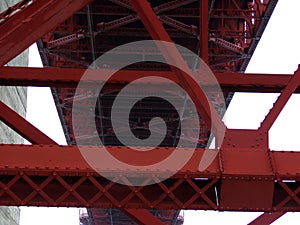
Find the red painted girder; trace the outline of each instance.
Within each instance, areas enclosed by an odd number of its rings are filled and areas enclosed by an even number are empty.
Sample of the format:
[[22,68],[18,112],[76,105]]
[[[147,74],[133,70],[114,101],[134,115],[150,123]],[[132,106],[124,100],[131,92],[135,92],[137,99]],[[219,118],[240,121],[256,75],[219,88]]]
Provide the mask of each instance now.
[[134,221],[140,225],[153,225],[151,224],[160,225],[164,225],[164,223],[163,223],[157,218],[147,210],[145,209],[125,209],[121,211],[126,214],[128,216]]
[[18,12],[8,18],[2,23],[0,25],[0,65],[4,65],[23,51],[33,43],[42,37],[42,36],[56,27],[90,2],[92,0],[39,0],[33,2]]
[[[56,168],[62,171],[66,171],[75,172],[78,168],[78,172],[87,170],[91,172],[93,171],[84,159],[78,147],[79,146],[68,146],[48,145],[20,145],[14,144],[10,145],[4,144],[0,144],[0,170],[6,169],[22,168],[26,168],[32,171],[38,166],[41,170],[46,168],[53,170]],[[114,156],[118,157],[123,160],[132,160],[133,163],[139,160],[142,155],[152,155],[151,159],[145,161],[145,163],[161,159],[161,158],[169,155],[175,148],[156,147],[156,154],[148,153],[144,151],[129,151],[130,147],[120,146],[108,146],[101,149],[105,150],[106,149],[114,153]],[[208,168],[208,172],[198,172],[198,165],[205,149],[197,149],[191,160],[183,169],[178,172],[178,176],[174,177],[182,177],[190,172],[190,176],[195,177],[210,176],[208,177],[216,176],[219,172],[218,163],[216,158]],[[87,146],[92,153],[100,151],[98,147],[94,146]],[[150,173],[154,174],[156,170],[151,172],[147,167],[146,170],[146,176]],[[143,177],[144,175],[133,174],[135,176],[139,176]],[[110,170],[110,167],[105,169]],[[122,153],[126,152],[126,154]]]
[[179,30],[187,33],[193,35],[197,36],[198,34],[198,30],[196,26],[192,25],[190,25],[183,23],[168,16],[162,15],[163,16],[159,16],[159,20],[165,24],[166,24]]
[[130,4],[128,0],[108,0],[116,4],[124,7],[125,8],[132,10],[134,10],[132,6]]
[[101,22],[97,24],[97,32],[95,32],[95,35],[97,35],[110,30],[113,29],[117,28],[124,25],[132,23],[138,20],[138,17],[135,15],[129,15],[124,17],[108,22]]
[[158,6],[153,8],[153,9],[157,14],[179,8],[180,7],[187,5],[196,1],[198,0],[172,0],[174,1],[170,1],[162,4]]
[[269,225],[276,220],[285,214],[285,212],[273,212],[271,213],[264,213],[254,220],[247,225]]
[[[174,0],[162,4],[153,8],[154,12],[158,14],[175,9],[176,9],[183,6],[187,5],[196,1],[198,0]],[[134,9],[128,0],[108,0],[116,4],[124,7],[125,8],[132,10],[134,10]]]
[[240,46],[236,44],[234,44],[230,42],[220,38],[210,37],[209,40],[210,41],[215,43],[216,44],[221,46],[222,47],[237,53],[242,54],[244,53],[244,51],[243,47]]
[[14,5],[10,7],[9,7],[5,10],[0,13],[0,24],[2,23],[14,14],[21,10],[33,2],[30,0],[20,0],[19,2]]
[[[165,42],[173,43],[170,37],[162,25],[157,16],[154,12],[148,1],[144,0],[140,0],[138,1],[134,0],[130,0],[130,2],[139,17],[148,31],[153,40],[167,41]],[[171,68],[180,83],[187,92],[191,98],[194,102],[200,115],[201,115],[205,122],[210,128],[211,124],[211,115],[210,108],[205,95],[201,90],[197,92],[198,97],[196,93],[197,85],[187,82],[185,74],[176,68],[172,66]],[[172,52],[170,52],[170,49],[166,49],[166,46],[159,45],[158,47],[166,60],[166,62],[175,65],[180,65],[181,67],[188,68],[185,62],[175,46],[172,48]],[[213,127],[213,132],[217,137],[217,129]],[[220,125],[222,122],[220,119]]]
[[[29,86],[62,87],[76,87],[82,76],[86,70],[77,68],[40,68],[18,67],[0,67],[0,85],[5,86]],[[223,91],[240,92],[246,91],[247,92],[268,92],[272,93],[281,92],[293,76],[289,74],[255,74],[247,73],[249,74],[239,73],[214,73]],[[173,74],[172,72],[164,71],[142,71],[120,70],[114,75],[110,81],[112,83],[127,83],[138,78],[148,76],[159,76],[167,78],[179,83],[177,78]],[[106,70],[94,70],[88,72],[95,74],[93,81],[105,82],[101,76]],[[149,80],[150,83],[157,84],[157,80]],[[297,87],[295,92],[299,93],[300,89]]]
[[0,102],[0,120],[3,122],[19,134],[25,138],[30,142],[34,144],[57,144],[54,141],[42,132],[13,110],[8,106],[1,101]]
[[287,85],[281,93],[278,98],[274,104],[273,108],[270,111],[264,120],[261,124],[259,130],[267,132],[268,131],[269,131],[275,121],[286,104],[299,85],[300,83],[300,71],[299,68],[291,78]]
[[81,33],[77,33],[75,34],[68,35],[54,40],[53,40],[48,43],[48,48],[51,48],[59,46],[72,42],[82,39],[85,37],[85,34]]
[[[194,102],[197,109],[199,113],[209,128],[211,127],[212,132],[215,136],[217,140],[221,139],[222,133],[226,128],[220,117],[217,113],[213,107],[211,107],[203,90],[199,89],[198,84],[189,79],[187,75],[177,68],[171,65],[171,69],[179,81],[180,84],[185,90]],[[152,38],[152,39],[157,40],[173,43],[170,37],[162,25],[157,16],[154,12],[148,1],[144,0],[130,0],[130,2],[137,13],[139,17],[148,31]],[[157,48],[159,48],[167,63],[174,65],[180,65],[180,67],[185,69],[185,71],[189,71],[188,67],[186,63],[178,51],[175,45],[168,49],[165,45],[158,44]]]
[[[105,180],[91,169],[80,153],[77,146],[35,145],[0,145],[0,205],[7,205],[68,206],[131,209],[145,208],[152,209],[197,209],[230,210],[283,212],[290,211],[300,211],[300,202],[299,198],[300,186],[299,166],[300,152],[281,152],[271,151],[264,155],[262,149],[233,147],[222,150],[221,161],[218,156],[204,172],[198,172],[198,165],[205,149],[197,149],[191,161],[182,169],[172,177],[170,181],[149,186],[141,187],[130,187]],[[261,187],[274,189],[274,199],[271,205],[265,209],[260,204],[265,202],[265,196],[261,194]],[[137,177],[154,178],[158,171],[148,171],[140,173],[126,171],[127,175]],[[246,185],[259,185],[257,189],[247,191],[244,196],[236,196],[237,189]],[[247,198],[252,195],[252,206],[248,207],[243,205],[231,207],[236,204],[237,198]],[[108,148],[119,156],[129,148],[117,146]],[[269,171],[264,162],[268,157],[274,168],[274,175],[266,175]],[[111,170],[111,175],[115,181],[123,179],[119,171]],[[223,201],[225,193],[218,192],[226,185],[234,184],[226,191],[227,197],[226,205]],[[255,163],[251,170],[247,169],[251,164],[250,160],[245,166],[240,157],[251,160],[255,159]],[[173,151],[169,148],[158,148],[164,152]],[[89,146],[90,151],[95,151],[95,147]],[[264,183],[273,184],[265,187]],[[107,171],[111,168],[103,168]],[[218,195],[218,201],[214,198]]]
[[208,6],[208,0],[201,0],[200,3],[200,19],[199,23],[200,25],[199,29],[200,35],[199,33],[200,39],[200,56],[203,61],[207,64],[209,64],[208,55],[208,43],[209,39],[208,22],[208,16],[209,18],[208,11],[209,11]]

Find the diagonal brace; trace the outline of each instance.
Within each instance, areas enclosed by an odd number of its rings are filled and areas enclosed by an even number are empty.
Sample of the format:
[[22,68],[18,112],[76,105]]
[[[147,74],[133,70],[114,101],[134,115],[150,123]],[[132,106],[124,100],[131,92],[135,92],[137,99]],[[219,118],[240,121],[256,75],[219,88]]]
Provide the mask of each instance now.
[[285,212],[273,212],[271,213],[264,213],[248,224],[249,225],[268,225],[272,223],[279,218],[285,214]]
[[11,128],[29,141],[33,144],[51,144],[56,145],[58,144],[42,132],[13,110],[1,101],[0,102],[0,119],[7,125]]
[[7,63],[48,32],[49,32],[61,23],[67,19],[90,2],[92,0],[39,0],[33,2],[11,16],[7,18],[4,22],[0,24],[0,64],[1,66]]
[[122,212],[126,214],[128,216],[134,221],[140,225],[164,225],[164,223],[163,223],[147,210],[145,209],[122,209]]
[[[226,127],[219,116],[214,108],[208,106],[210,105],[204,92],[200,89],[198,85],[193,82],[189,80],[187,75],[177,68],[171,67],[172,70],[182,86],[189,95],[194,102],[199,113],[203,118],[207,126],[212,127],[212,132],[217,138]],[[152,39],[157,40],[165,41],[171,43],[173,43],[170,37],[162,25],[157,16],[154,12],[148,1],[144,0],[130,0],[130,2],[134,8],[145,27],[151,35]],[[167,62],[174,65],[181,65],[186,71],[190,71],[189,70],[188,66],[174,45],[172,49],[169,49],[162,45],[157,46],[161,51],[163,55]],[[212,124],[211,122],[213,117],[214,123]]]
[[272,126],[281,112],[288,101],[299,85],[300,83],[300,68],[298,68],[298,69],[295,73],[291,78],[284,90],[283,90],[274,104],[273,108],[270,111],[264,120],[261,124],[259,130],[267,132],[268,131],[269,131]]

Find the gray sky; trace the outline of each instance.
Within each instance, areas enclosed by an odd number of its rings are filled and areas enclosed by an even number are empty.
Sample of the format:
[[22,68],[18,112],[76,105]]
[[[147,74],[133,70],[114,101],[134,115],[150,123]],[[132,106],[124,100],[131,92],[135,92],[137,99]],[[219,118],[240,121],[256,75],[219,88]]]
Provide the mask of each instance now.
[[[292,0],[279,0],[278,4],[250,63],[247,69],[248,73],[282,73],[293,74],[300,62],[300,45],[298,40],[300,39],[300,31],[299,27],[300,15],[299,11],[300,5],[300,1]],[[258,94],[236,93],[226,113],[226,125],[231,128],[247,128],[254,129],[258,127],[260,123],[268,112],[277,96],[276,94]],[[49,88],[28,88],[28,100],[27,119],[60,144],[65,144],[64,138]],[[297,128],[300,127],[299,111],[300,107],[300,96],[294,94],[270,131],[270,148],[273,150],[297,150],[300,146]],[[79,224],[78,218],[79,214],[78,209],[69,209],[25,207],[21,207],[21,225],[75,225]],[[217,225],[247,224],[261,213],[224,213],[208,211],[185,211],[185,225],[193,225],[204,224]],[[299,224],[300,218],[299,213],[288,213],[272,224],[274,225]],[[30,66],[37,67],[41,66],[36,49],[31,48],[30,57]]]

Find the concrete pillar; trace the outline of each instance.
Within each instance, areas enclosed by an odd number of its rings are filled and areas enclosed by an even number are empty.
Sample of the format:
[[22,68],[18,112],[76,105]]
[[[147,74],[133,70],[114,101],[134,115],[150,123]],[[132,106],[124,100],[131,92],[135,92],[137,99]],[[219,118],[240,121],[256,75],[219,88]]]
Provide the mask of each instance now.
[[[21,115],[25,118],[26,110],[26,87],[4,87],[0,86],[0,100],[4,102]],[[10,207],[0,206],[0,225],[19,225],[20,211],[18,207]],[[0,121],[0,143],[13,144],[19,144],[23,143],[23,138]],[[10,62],[9,61],[8,66],[28,66],[28,49],[21,54]],[[4,10],[18,2],[18,0],[0,0],[0,12],[4,11]]]

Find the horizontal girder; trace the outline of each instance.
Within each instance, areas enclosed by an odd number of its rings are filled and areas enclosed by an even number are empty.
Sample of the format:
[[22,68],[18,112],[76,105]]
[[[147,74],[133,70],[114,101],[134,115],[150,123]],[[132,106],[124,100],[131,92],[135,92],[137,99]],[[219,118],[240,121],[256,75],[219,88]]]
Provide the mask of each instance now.
[[[161,171],[146,171],[138,173],[137,171],[127,171],[126,176],[109,168],[102,168],[110,172],[112,181],[107,180],[94,171],[83,158],[77,146],[33,145],[0,145],[0,172],[1,176],[0,189],[0,205],[66,206],[114,208],[183,209],[228,210],[263,211],[300,211],[299,187],[300,177],[298,173],[299,169],[300,152],[282,152],[259,150],[254,150],[250,148],[232,148],[224,147],[220,152],[221,162],[217,156],[212,164],[204,171],[200,172],[197,167],[205,149],[197,149],[189,163],[171,178],[163,182],[142,187],[126,186],[114,183],[127,178],[130,185],[130,179],[136,177],[157,180]],[[126,151],[127,147],[109,147],[110,151],[120,152]],[[253,161],[253,167],[244,163],[241,156]],[[241,187],[245,188],[243,202],[238,201],[242,192]],[[266,158],[272,165],[273,171],[264,164]],[[172,151],[172,148],[160,148],[161,151]],[[90,146],[91,151],[96,147]],[[245,166],[241,171],[241,164]],[[260,193],[270,193],[265,195]],[[247,199],[247,195],[252,197]]]
[[[83,69],[69,68],[42,68],[8,67],[2,67],[0,70],[0,85],[7,86],[11,85],[26,86],[66,87],[76,87],[83,75],[87,70]],[[277,93],[282,91],[292,77],[290,74],[267,74],[239,73],[229,72],[227,73],[215,73],[215,76],[219,83],[223,91],[254,92],[262,92]],[[113,76],[110,82],[115,83],[128,83],[133,80],[146,76],[153,76],[164,77],[179,83],[177,79],[171,71],[145,71],[125,70],[116,71],[117,76]],[[105,70],[93,70],[93,81],[105,82],[101,76],[101,74],[105,73]],[[294,93],[299,93],[300,89],[299,86]],[[148,82],[158,83],[155,79]],[[161,79],[158,79],[161,83]]]

